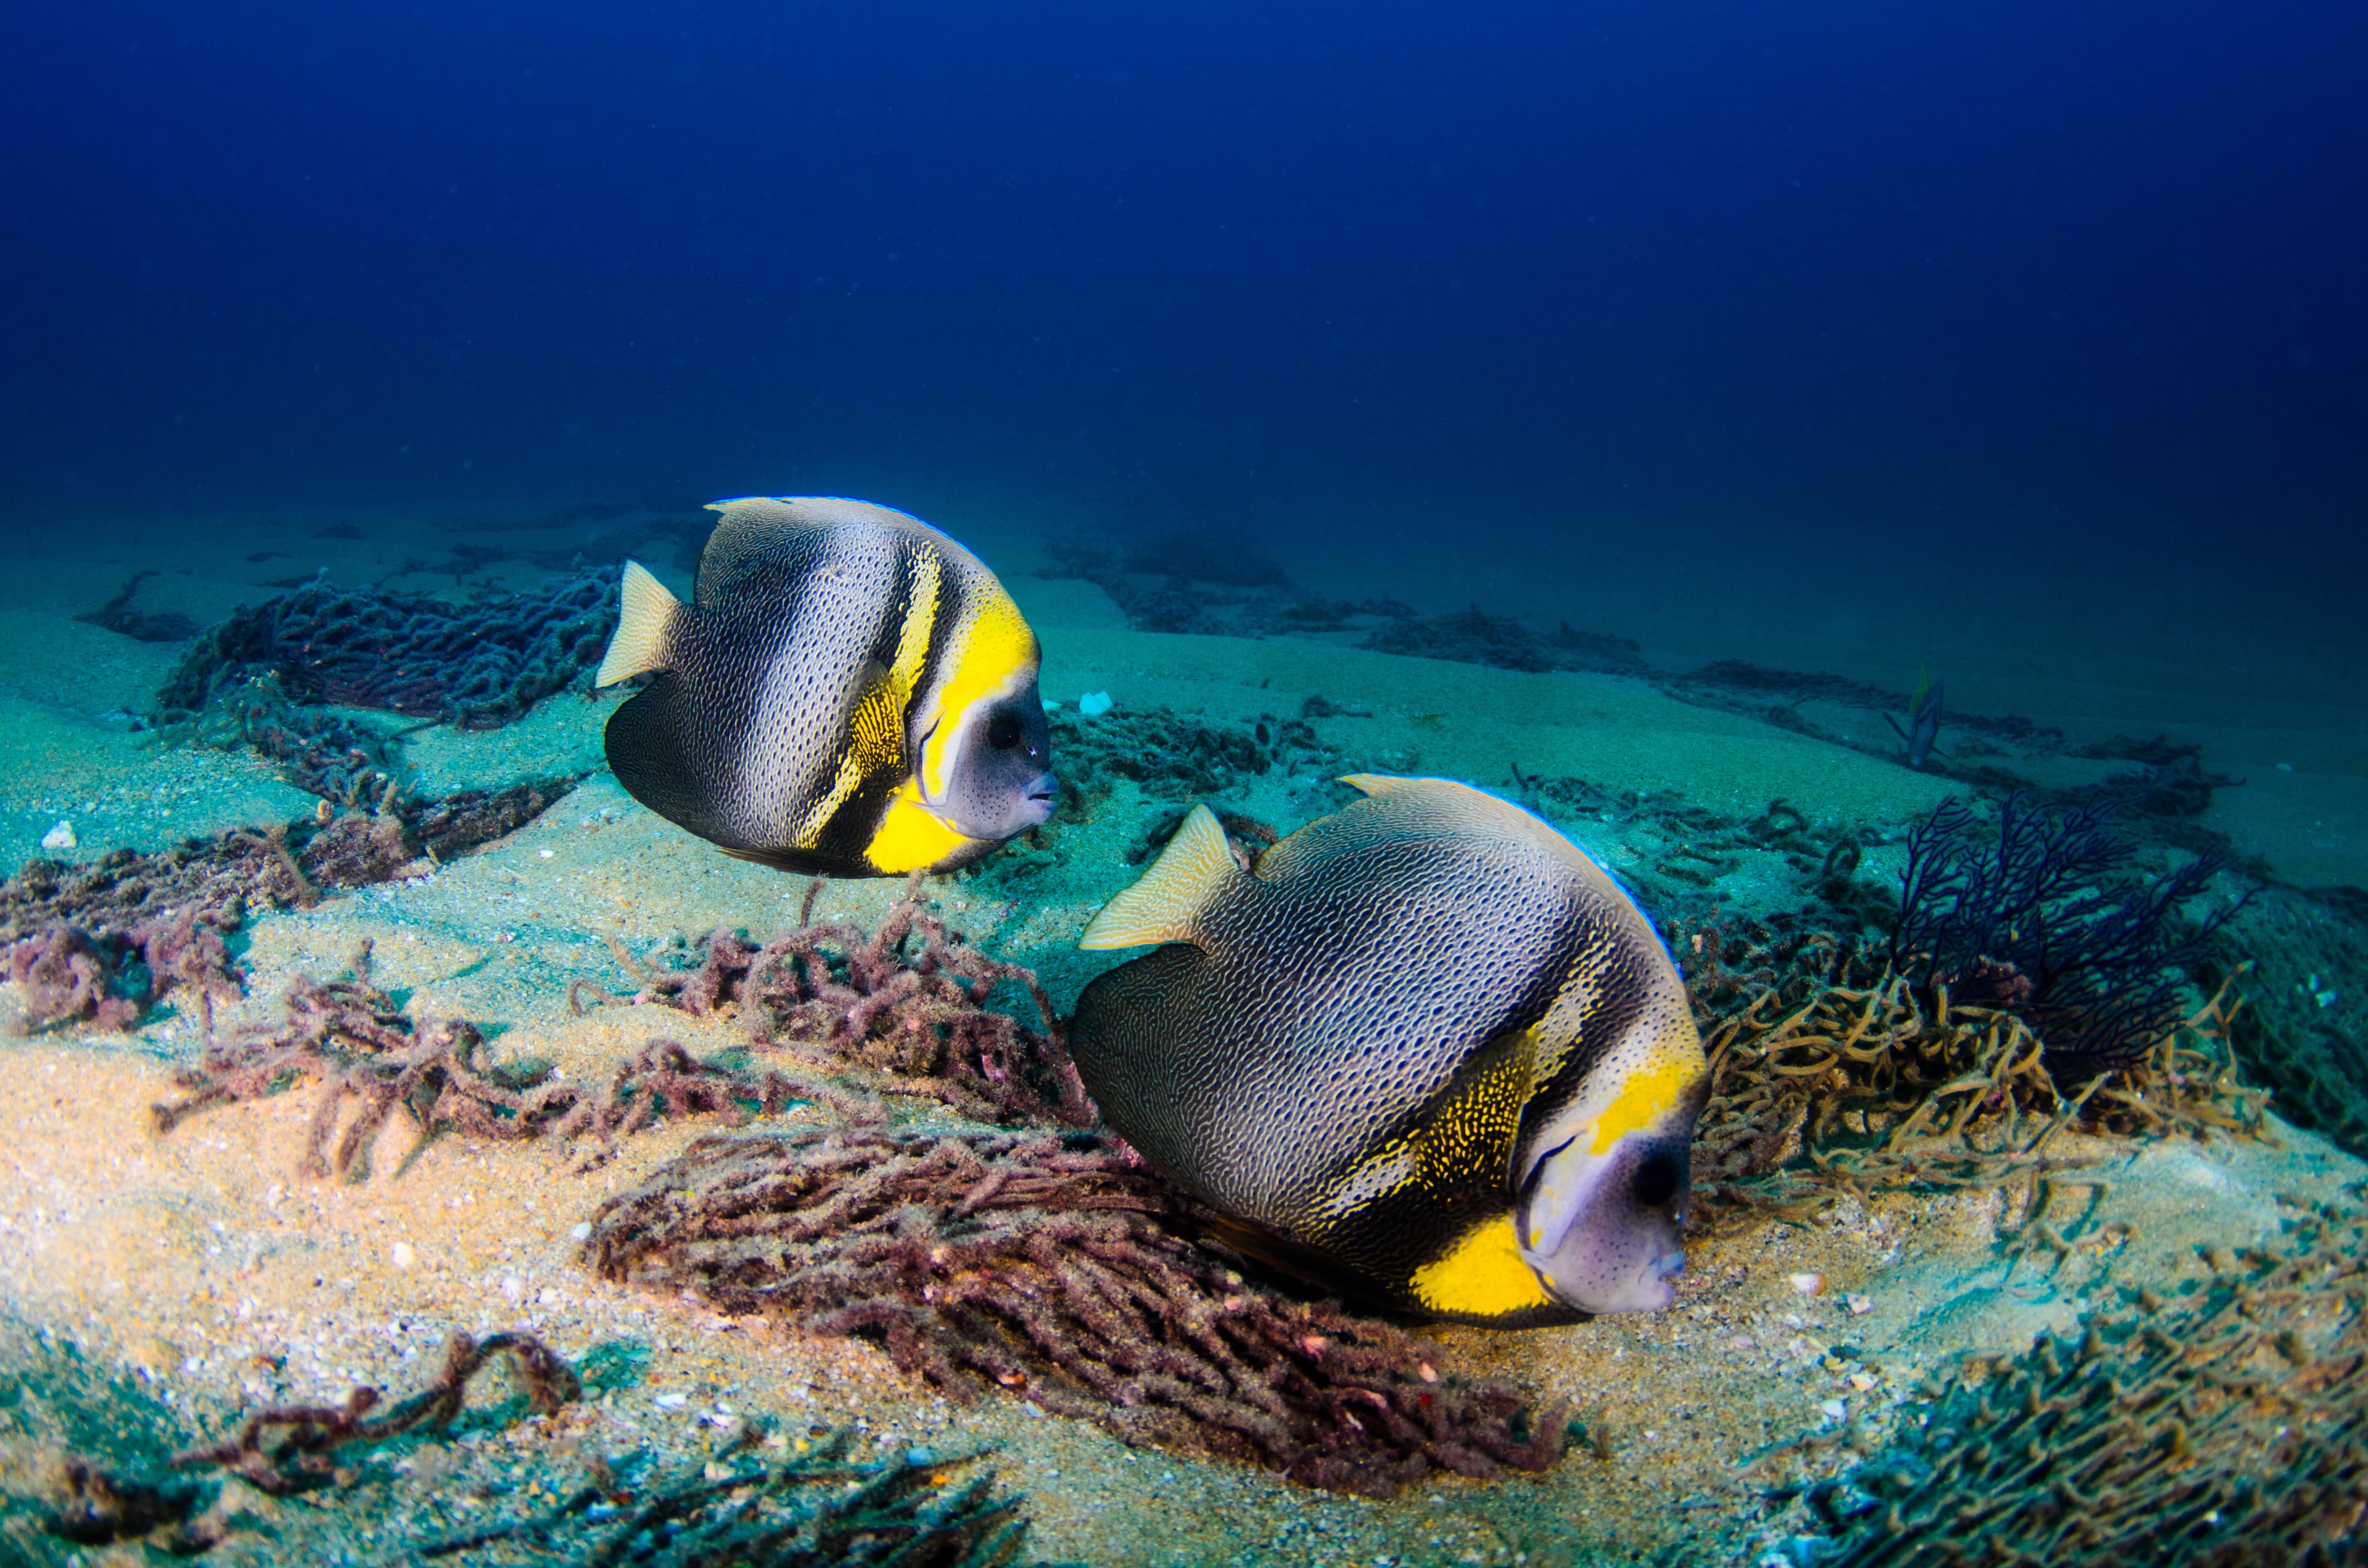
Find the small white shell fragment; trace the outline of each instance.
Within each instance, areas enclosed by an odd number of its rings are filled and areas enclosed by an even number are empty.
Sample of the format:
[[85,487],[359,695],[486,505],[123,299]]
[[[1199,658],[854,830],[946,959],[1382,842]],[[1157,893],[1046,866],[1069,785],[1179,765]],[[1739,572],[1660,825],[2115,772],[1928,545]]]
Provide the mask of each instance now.
[[1862,1392],[1867,1392],[1875,1387],[1878,1379],[1869,1373],[1861,1371],[1850,1374],[1848,1381],[1853,1388]]
[[1845,1297],[1850,1312],[1855,1315],[1863,1315],[1873,1311],[1873,1303],[1871,1298],[1862,1294],[1853,1293]]
[[1815,1296],[1823,1292],[1826,1283],[1824,1276],[1818,1273],[1793,1273],[1788,1276],[1792,1290],[1804,1296]]
[[569,1233],[573,1240],[579,1242],[588,1241],[592,1233],[592,1227],[588,1221],[576,1223]]
[[1822,1413],[1830,1418],[1838,1421],[1845,1418],[1847,1412],[1843,1400],[1837,1398],[1822,1402],[1819,1408]]
[[659,1407],[671,1410],[682,1408],[688,1402],[688,1396],[680,1393],[667,1393],[655,1396],[654,1403]]
[[45,849],[70,849],[77,847],[77,839],[72,822],[61,819],[40,839],[40,846]]
[[1085,717],[1095,717],[1109,711],[1113,706],[1113,700],[1106,690],[1083,694],[1078,700],[1078,712]]
[[410,1244],[404,1242],[394,1242],[390,1248],[390,1259],[394,1267],[408,1269],[416,1262],[416,1253]]

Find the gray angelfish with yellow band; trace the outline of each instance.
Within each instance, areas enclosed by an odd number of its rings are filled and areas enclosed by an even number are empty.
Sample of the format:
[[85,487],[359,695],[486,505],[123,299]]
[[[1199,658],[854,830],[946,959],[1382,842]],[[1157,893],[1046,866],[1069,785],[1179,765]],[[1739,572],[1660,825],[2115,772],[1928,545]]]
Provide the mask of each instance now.
[[1669,1305],[1680,1267],[1693,1125],[1707,1095],[1707,1065],[1683,985],[1666,949],[1634,903],[1590,858],[1538,818],[1454,781],[1351,776],[1365,798],[1299,829],[1244,869],[1213,815],[1197,806],[1150,871],[1096,916],[1080,945],[1092,949],[1168,943],[1096,979],[1080,997],[1069,1040],[1078,1068],[1110,1124],[1156,1167],[1232,1219],[1225,1232],[1245,1251],[1355,1294],[1437,1318],[1508,1327]]
[[640,802],[733,855],[795,871],[856,876],[952,870],[1047,819],[1054,799],[1047,726],[1037,686],[1040,645],[1007,591],[984,563],[947,536],[901,511],[851,499],[751,497],[713,504],[721,517],[701,555],[692,604],[684,605],[638,562],[626,564],[620,625],[596,679],[602,686],[655,671],[657,678],[612,714],[606,728],[606,752],[615,776]]

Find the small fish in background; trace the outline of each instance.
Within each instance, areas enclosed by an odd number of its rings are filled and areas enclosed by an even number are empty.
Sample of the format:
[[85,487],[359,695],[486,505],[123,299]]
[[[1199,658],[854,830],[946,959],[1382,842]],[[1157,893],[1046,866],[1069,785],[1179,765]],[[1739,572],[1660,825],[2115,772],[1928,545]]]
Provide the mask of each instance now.
[[1888,712],[1884,716],[1906,746],[1906,760],[1908,767],[1920,770],[1935,750],[1942,717],[1943,686],[1931,680],[1928,665],[1920,670],[1918,687],[1909,699],[1909,724],[1905,728]]
[[1243,1252],[1334,1288],[1436,1318],[1505,1327],[1577,1322],[1591,1313],[1654,1310],[1671,1303],[1691,1187],[1690,1148],[1709,1074],[1683,985],[1664,946],[1635,904],[1578,847],[1520,808],[1453,781],[1359,775],[1345,779],[1367,797],[1292,833],[1244,869],[1207,806],[1196,807],[1147,874],[1104,907],[1080,940],[1087,949],[1168,943],[1099,976],[1083,992],[1071,1028],[1071,1053],[1110,1123],[1156,1166],[1227,1216],[1219,1233]]
[[958,869],[1047,819],[1054,800],[1049,731],[1037,687],[1040,644],[1006,590],[983,562],[945,535],[901,511],[851,499],[752,497],[712,504],[722,517],[702,551],[692,604],[683,604],[639,563],[626,563],[620,621],[595,682],[601,687],[655,671],[658,678],[619,708],[606,725],[606,755],[619,780],[640,802],[737,857],[799,872],[860,876]]

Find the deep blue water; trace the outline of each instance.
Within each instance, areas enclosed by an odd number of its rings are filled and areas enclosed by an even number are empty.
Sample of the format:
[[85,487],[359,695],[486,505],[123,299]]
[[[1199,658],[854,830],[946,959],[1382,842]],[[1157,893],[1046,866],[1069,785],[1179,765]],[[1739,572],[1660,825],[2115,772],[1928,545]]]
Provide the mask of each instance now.
[[2368,487],[2368,13],[2351,4],[2076,3],[1165,6],[16,3],[1,20],[0,509],[24,517],[81,500],[202,513],[247,506],[835,490],[936,508],[984,494],[1071,524],[1235,526],[1403,551],[1514,550],[1531,529],[1644,552],[1716,546],[1918,551],[2011,572],[2147,558],[2272,577],[2358,568]]

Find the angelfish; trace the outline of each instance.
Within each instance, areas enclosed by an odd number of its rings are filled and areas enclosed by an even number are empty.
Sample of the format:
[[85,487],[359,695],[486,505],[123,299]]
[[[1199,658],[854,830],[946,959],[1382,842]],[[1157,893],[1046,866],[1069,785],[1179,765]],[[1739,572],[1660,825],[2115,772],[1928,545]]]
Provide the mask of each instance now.
[[1681,1265],[1693,1127],[1707,1093],[1708,1068],[1682,983],[1668,952],[1636,904],[1585,853],[1529,812],[1458,782],[1360,775],[1346,779],[1367,797],[1292,833],[1244,869],[1208,808],[1197,806],[1148,873],[1109,903],[1083,934],[1087,949],[1166,944],[1097,978],[1080,997],[1069,1040],[1078,1068],[1110,1124],[1162,1172],[1224,1214],[1226,1237],[1253,1256],[1377,1302],[1447,1320],[1517,1327],[1669,1305]]
[[619,708],[605,727],[606,754],[616,777],[637,801],[731,854],[790,870],[858,876],[958,869],[1047,819],[1054,800],[1046,719],[1037,687],[1040,644],[1006,589],[977,558],[941,532],[898,510],[851,499],[751,497],[712,504],[721,517],[702,552],[692,603],[683,604],[638,562],[625,565],[620,621],[596,678],[600,687],[655,671],[657,678]]

